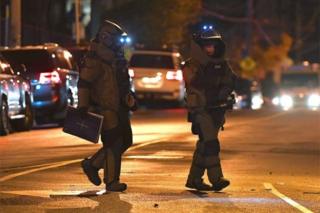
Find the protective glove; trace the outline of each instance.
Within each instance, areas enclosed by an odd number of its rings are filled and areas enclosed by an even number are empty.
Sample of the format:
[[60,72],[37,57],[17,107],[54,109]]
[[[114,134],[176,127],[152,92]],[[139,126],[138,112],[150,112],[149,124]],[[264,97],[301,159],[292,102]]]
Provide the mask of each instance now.
[[229,110],[233,109],[233,105],[236,103],[235,96],[236,95],[232,94],[230,95],[229,95],[226,101],[226,109],[230,109]]
[[131,111],[136,111],[138,109],[138,105],[135,94],[131,91],[130,94],[129,92],[125,98],[125,101],[126,105],[130,110]]

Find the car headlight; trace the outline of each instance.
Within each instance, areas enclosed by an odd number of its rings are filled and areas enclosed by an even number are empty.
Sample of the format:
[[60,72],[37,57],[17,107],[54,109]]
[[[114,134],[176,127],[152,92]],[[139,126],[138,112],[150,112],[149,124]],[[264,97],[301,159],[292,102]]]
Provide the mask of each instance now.
[[276,106],[278,106],[280,103],[280,98],[279,97],[275,97],[272,99],[272,103]]
[[307,103],[309,107],[319,107],[320,105],[320,95],[316,94],[313,94],[309,96]]
[[280,104],[285,110],[290,109],[293,105],[293,98],[291,96],[287,95],[282,95],[284,96],[281,96],[280,100]]
[[252,99],[252,109],[260,109],[263,103],[263,98],[259,95],[254,95]]

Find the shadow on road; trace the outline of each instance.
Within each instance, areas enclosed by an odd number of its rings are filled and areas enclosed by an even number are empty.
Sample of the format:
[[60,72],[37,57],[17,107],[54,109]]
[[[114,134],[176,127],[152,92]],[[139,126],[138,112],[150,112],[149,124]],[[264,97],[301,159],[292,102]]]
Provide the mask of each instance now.
[[58,200],[62,197],[66,198],[67,197],[71,199],[75,199],[73,204],[78,205],[77,198],[86,198],[96,203],[97,204],[93,207],[76,207],[75,205],[75,208],[70,207],[66,208],[52,208],[46,209],[46,211],[44,212],[51,213],[68,213],[75,212],[79,213],[86,212],[105,212],[116,213],[121,212],[126,213],[130,212],[132,208],[132,204],[128,202],[121,200],[120,195],[123,193],[109,193],[99,194],[99,191],[89,191],[76,195],[72,195],[74,196],[66,195],[58,195],[50,196],[50,198],[54,198]]
[[195,195],[200,198],[203,198],[208,197],[208,193],[206,192],[199,191],[195,190],[186,190],[189,192]]

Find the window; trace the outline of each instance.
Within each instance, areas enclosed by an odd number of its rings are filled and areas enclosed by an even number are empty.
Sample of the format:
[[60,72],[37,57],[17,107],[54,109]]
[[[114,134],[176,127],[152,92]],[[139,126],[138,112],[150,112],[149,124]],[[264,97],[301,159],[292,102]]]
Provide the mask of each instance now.
[[3,51],[2,53],[5,58],[12,64],[22,64],[26,66],[27,72],[32,73],[49,72],[47,71],[53,70],[53,66],[52,62],[51,57],[47,51],[45,50],[36,50],[32,49],[34,50],[13,50]]
[[175,69],[174,64],[172,56],[162,55],[141,54],[140,54],[134,54],[131,58],[130,63],[130,67],[150,68],[169,69]]
[[307,87],[314,88],[319,86],[319,81],[318,74],[316,73],[299,73],[295,74],[283,74],[281,78],[281,87],[285,88],[300,87]]

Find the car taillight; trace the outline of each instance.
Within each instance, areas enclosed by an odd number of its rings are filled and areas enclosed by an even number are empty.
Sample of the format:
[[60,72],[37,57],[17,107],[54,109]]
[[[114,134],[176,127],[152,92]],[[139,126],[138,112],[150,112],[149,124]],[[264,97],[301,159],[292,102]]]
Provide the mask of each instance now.
[[176,70],[178,71],[168,71],[166,75],[166,79],[169,80],[173,80],[182,81],[183,79],[183,74],[181,70]]
[[134,76],[134,70],[133,69],[129,69],[128,72],[130,77],[133,78]]
[[60,83],[61,80],[60,79],[59,73],[56,71],[52,71],[54,72],[48,72],[40,73],[39,82],[41,84],[56,83]]

